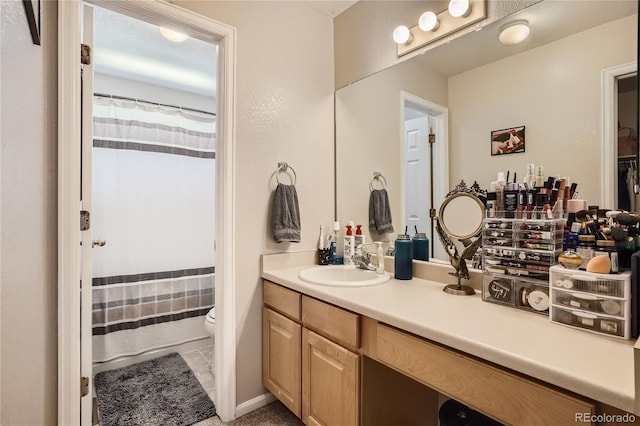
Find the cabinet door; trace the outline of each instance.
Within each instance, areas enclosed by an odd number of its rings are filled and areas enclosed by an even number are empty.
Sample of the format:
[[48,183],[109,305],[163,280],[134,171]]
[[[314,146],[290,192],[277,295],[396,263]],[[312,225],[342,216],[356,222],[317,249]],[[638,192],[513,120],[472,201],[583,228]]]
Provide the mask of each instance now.
[[359,355],[348,350],[304,328],[302,332],[302,385],[303,389],[302,420],[307,425],[340,426],[359,425]]
[[267,308],[263,308],[263,385],[272,393],[290,410],[300,419],[301,412],[301,325]]

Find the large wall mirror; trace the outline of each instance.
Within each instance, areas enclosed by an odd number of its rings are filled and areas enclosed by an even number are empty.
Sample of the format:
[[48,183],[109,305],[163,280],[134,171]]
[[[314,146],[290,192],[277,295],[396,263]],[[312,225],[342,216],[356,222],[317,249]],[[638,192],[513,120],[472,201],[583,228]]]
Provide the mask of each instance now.
[[[430,228],[429,208],[437,210],[453,184],[462,180],[486,189],[501,170],[522,183],[528,164],[542,165],[546,176],[567,176],[578,185],[579,198],[588,200],[589,204],[616,208],[619,171],[628,166],[618,164],[618,128],[631,128],[637,136],[637,59],[638,3],[634,1],[566,1],[544,0],[514,14],[395,65],[336,91],[336,205],[338,221],[368,224],[369,181],[375,171],[381,173],[386,180],[395,234],[408,227],[412,234],[415,226],[427,233],[433,243],[434,257],[446,261],[447,257]],[[526,126],[525,151],[506,155],[491,155],[491,131]],[[530,36],[522,45],[506,46],[499,43],[498,34],[503,24],[518,19],[528,20],[531,30]],[[367,240],[393,240],[395,235],[367,235]],[[615,93],[605,89],[605,78],[610,78]],[[435,143],[429,148],[426,135],[434,135]],[[637,163],[637,141],[635,137],[633,159]],[[606,107],[615,114],[606,119]],[[422,129],[411,121],[423,121]]]

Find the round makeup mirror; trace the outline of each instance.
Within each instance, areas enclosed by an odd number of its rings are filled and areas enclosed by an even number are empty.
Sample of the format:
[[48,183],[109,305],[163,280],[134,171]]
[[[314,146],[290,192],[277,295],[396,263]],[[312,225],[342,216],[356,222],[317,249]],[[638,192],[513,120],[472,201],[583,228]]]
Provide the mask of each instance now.
[[462,285],[461,280],[470,278],[466,261],[471,260],[482,243],[481,232],[485,215],[485,205],[480,197],[484,197],[484,191],[480,190],[477,186],[467,187],[463,180],[453,190],[448,193],[440,208],[436,223],[436,230],[455,270],[449,274],[458,278],[457,284],[451,284],[444,287],[445,292],[458,295],[468,295],[475,294],[475,290],[469,286]]

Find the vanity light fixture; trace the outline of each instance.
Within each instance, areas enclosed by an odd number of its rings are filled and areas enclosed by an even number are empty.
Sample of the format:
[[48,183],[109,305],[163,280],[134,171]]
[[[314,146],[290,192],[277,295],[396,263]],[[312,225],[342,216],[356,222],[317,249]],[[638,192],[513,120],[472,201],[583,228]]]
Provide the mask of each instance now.
[[515,20],[517,21],[512,21],[502,26],[500,30],[499,36],[499,40],[502,44],[507,45],[514,45],[520,43],[526,39],[530,35],[530,30],[528,21],[524,20]]
[[176,31],[165,27],[160,27],[160,32],[167,40],[178,43],[185,41],[189,36],[185,34]]
[[417,25],[410,27],[402,25],[394,29],[393,38],[396,44],[397,56],[399,57],[416,50],[428,44],[448,36],[464,28],[474,24],[486,18],[487,0],[450,0],[449,8],[442,3],[440,10],[426,11],[419,16]]
[[402,25],[397,27],[396,27],[393,33],[393,39],[396,44],[401,45],[406,45],[411,43],[413,39],[413,35],[407,26]]
[[439,21],[437,15],[432,11],[426,11],[419,17],[418,25],[421,30],[426,32],[433,31],[437,30],[439,26]]
[[448,7],[449,14],[453,17],[456,18],[464,17],[468,16],[471,12],[471,5],[469,0],[450,0]]

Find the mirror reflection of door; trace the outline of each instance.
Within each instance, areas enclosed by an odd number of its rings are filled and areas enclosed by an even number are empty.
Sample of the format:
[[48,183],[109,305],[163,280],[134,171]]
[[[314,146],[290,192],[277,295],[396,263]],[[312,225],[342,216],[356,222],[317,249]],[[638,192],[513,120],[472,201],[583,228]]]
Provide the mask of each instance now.
[[617,195],[617,208],[629,211],[640,211],[640,198],[635,194],[634,185],[638,183],[634,178],[637,174],[638,167],[637,160],[638,146],[637,117],[638,111],[637,98],[638,94],[637,73],[617,77],[617,116],[618,136],[617,140],[618,164],[617,184],[618,188]]
[[[445,166],[447,161],[446,146],[448,142],[446,138],[446,108],[442,107],[431,102],[403,92],[403,150],[404,190],[403,220],[402,229],[406,226],[410,235],[416,232],[425,233],[429,241],[429,247],[430,259],[439,259],[443,261],[448,261],[448,257],[439,243],[435,243],[434,221],[429,214],[431,209],[437,210],[444,197],[442,191],[434,188],[434,183],[441,183],[448,172]],[[430,134],[435,136],[435,143],[431,146],[429,139]]]

